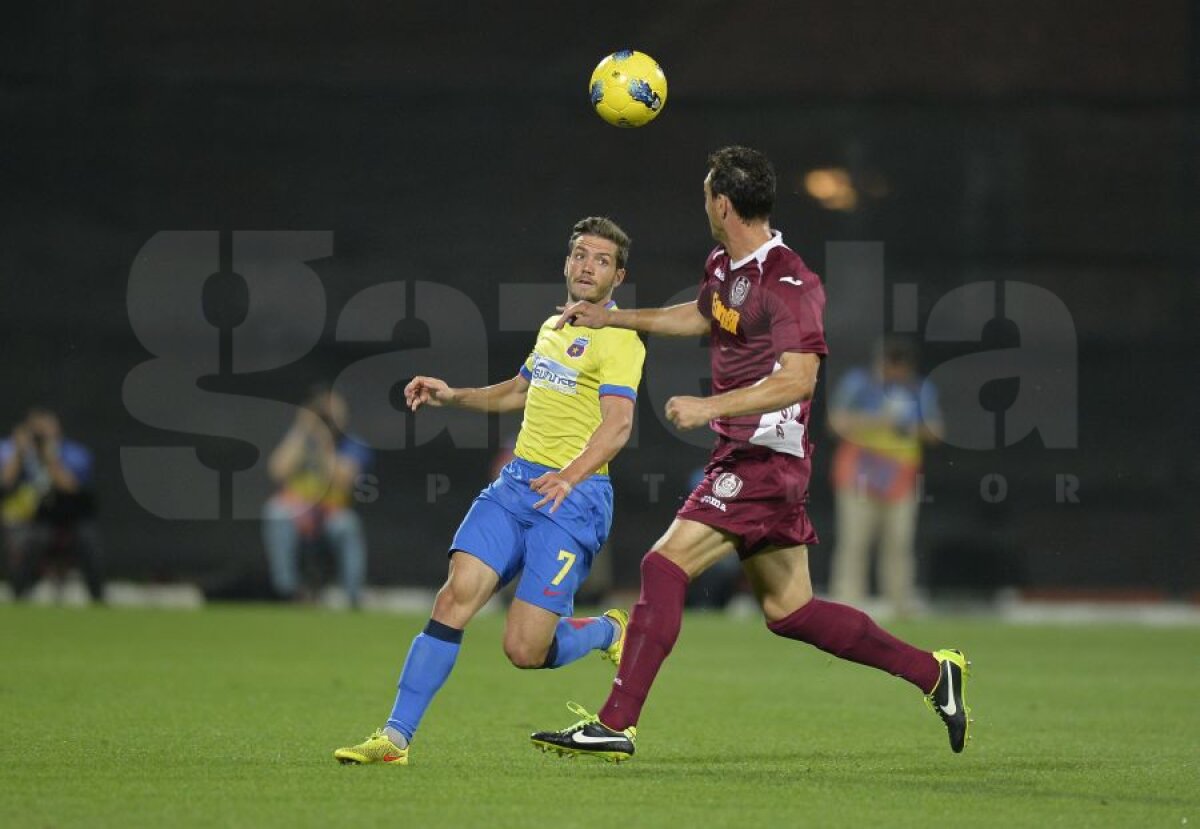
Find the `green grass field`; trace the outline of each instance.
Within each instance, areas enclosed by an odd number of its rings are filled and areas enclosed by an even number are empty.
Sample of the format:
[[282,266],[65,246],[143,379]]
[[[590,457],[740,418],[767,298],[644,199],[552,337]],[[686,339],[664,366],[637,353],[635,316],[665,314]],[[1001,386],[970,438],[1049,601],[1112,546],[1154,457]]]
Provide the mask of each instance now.
[[390,708],[396,675],[421,618],[254,607],[218,607],[199,612],[52,609],[0,606],[0,824],[4,826],[361,825],[528,827],[725,826],[1178,826],[1200,821],[1200,629],[1008,627],[975,619],[943,619],[895,626],[898,634],[929,646],[962,645],[975,664],[967,695],[975,714],[974,739],[962,756],[950,754],[941,722],[924,708],[918,692],[898,680],[771,636],[756,622],[692,615],[644,713],[636,758],[619,766],[542,755],[526,742],[531,729],[569,725],[568,698],[595,710],[605,695],[612,670],[596,656],[556,672],[511,669],[500,650],[501,618],[481,617],[470,629],[455,673],[427,715],[409,767],[340,767],[329,752],[379,726]]

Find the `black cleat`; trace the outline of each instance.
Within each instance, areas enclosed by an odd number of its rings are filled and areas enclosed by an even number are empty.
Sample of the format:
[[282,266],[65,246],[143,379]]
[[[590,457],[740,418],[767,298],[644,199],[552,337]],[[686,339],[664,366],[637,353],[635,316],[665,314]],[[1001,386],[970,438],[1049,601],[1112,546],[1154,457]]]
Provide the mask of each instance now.
[[932,692],[925,697],[926,705],[940,716],[947,729],[951,748],[956,753],[961,753],[969,739],[970,709],[965,702],[965,687],[970,665],[961,651],[954,649],[944,649],[932,652],[939,665],[939,679]]
[[616,763],[629,759],[634,753],[635,728],[631,727],[623,731],[610,729],[576,703],[570,702],[568,708],[583,719],[566,729],[559,731],[533,733],[530,737],[532,744],[543,752],[553,751],[561,757],[590,756]]

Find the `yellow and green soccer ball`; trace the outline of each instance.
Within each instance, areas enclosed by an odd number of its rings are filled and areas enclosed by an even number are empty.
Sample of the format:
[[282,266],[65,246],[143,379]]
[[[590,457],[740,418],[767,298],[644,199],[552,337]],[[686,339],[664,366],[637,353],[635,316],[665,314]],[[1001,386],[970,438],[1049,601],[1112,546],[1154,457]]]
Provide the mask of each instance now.
[[667,80],[660,66],[649,55],[633,50],[620,50],[604,58],[593,71],[589,86],[590,101],[598,115],[610,124],[620,127],[640,127],[650,122],[662,111],[667,99]]

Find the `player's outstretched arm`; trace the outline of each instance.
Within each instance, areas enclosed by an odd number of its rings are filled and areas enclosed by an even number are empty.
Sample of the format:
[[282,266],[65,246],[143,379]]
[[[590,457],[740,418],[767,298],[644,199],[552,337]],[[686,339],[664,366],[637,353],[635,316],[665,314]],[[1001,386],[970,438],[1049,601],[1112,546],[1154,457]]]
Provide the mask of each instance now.
[[709,332],[710,322],[700,313],[694,301],[664,308],[646,309],[611,309],[599,304],[584,301],[580,301],[561,308],[562,313],[555,325],[556,331],[569,323],[579,327],[598,328],[611,327],[624,328],[661,336],[699,336]]
[[524,406],[529,386],[529,382],[519,375],[504,382],[481,388],[452,388],[438,378],[419,376],[413,378],[405,387],[405,399],[411,410],[415,412],[424,404],[436,407],[449,406],[490,413],[500,413],[521,410]]
[[785,408],[797,402],[811,399],[815,389],[820,363],[818,354],[787,352],[780,359],[780,368],[754,385],[711,397],[673,397],[666,403],[666,417],[678,428],[685,430],[705,426],[711,419],[764,413]]
[[554,512],[575,486],[614,458],[627,441],[631,433],[635,408],[634,401],[623,396],[600,397],[601,422],[592,434],[581,453],[561,470],[548,472],[530,481],[530,488],[544,496],[533,505],[535,509],[553,501],[550,511]]

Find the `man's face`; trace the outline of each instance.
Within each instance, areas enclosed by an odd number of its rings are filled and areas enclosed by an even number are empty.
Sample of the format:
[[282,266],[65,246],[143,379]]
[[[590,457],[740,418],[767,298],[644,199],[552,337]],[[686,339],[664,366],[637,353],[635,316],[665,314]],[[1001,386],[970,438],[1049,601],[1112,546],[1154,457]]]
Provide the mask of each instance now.
[[567,257],[564,269],[569,295],[572,301],[607,302],[614,288],[622,282],[626,271],[617,267],[617,243],[596,235],[584,234],[578,238]]
[[728,198],[713,195],[711,187],[712,172],[710,170],[703,183],[705,202],[705,210],[713,239],[722,243],[726,242],[722,219],[728,208],[726,204]]

